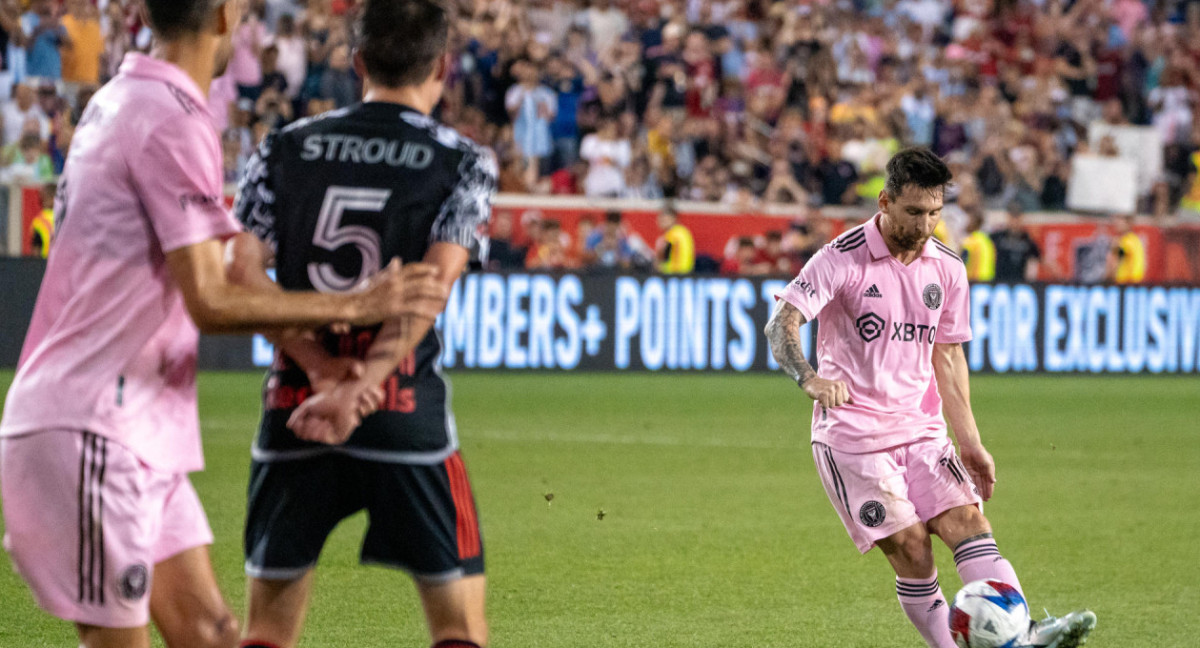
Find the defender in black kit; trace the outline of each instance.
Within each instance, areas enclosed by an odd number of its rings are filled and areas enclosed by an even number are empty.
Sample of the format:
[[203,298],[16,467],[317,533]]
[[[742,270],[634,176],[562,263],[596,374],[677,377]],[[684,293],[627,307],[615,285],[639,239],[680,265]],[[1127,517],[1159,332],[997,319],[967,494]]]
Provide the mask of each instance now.
[[[372,327],[308,333],[276,332],[279,350],[264,387],[264,414],[254,447],[245,540],[247,574],[252,578],[245,645],[294,646],[299,638],[315,564],[328,534],[344,518],[366,508],[370,522],[362,548],[362,561],[403,569],[416,579],[436,648],[485,645],[483,553],[474,500],[458,446],[447,385],[440,372],[441,343],[430,321],[407,318]],[[473,256],[486,256],[486,229],[497,172],[492,154],[428,116],[442,94],[449,17],[441,5],[428,0],[368,1],[358,18],[356,64],[364,80],[364,103],[296,123],[266,138],[248,166],[235,206],[238,218],[265,243],[259,250],[240,250],[236,263],[261,268],[273,254],[278,285],[285,290],[353,291],[393,260],[434,264],[447,291]]]

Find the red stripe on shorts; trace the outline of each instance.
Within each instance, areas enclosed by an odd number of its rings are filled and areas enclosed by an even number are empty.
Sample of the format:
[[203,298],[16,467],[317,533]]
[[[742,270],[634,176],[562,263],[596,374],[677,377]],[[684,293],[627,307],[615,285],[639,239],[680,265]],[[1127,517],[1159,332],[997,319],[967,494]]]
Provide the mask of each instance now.
[[466,559],[476,557],[480,554],[481,548],[479,529],[475,506],[466,470],[460,454],[456,452],[445,461],[452,497],[455,504],[457,545],[460,559]]

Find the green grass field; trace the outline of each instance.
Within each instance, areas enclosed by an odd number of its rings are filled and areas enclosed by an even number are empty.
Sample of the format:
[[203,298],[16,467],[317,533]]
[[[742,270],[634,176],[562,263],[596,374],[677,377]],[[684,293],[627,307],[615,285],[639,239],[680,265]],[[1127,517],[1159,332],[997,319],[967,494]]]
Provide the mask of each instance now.
[[[895,601],[891,573],[879,552],[859,557],[822,491],[808,448],[808,402],[783,376],[493,374],[455,375],[455,402],[464,450],[480,507],[487,551],[492,645],[498,648],[557,647],[922,646]],[[1036,617],[1089,605],[1100,617],[1089,647],[1196,647],[1200,642],[1200,570],[1195,559],[1200,517],[1196,509],[1200,470],[1200,378],[976,377],[973,382],[976,415],[998,466],[997,494],[987,508],[1002,550],[1018,569]],[[427,646],[416,598],[407,576],[355,563],[363,518],[349,519],[331,538],[318,569],[317,590],[303,646]],[[256,422],[259,375],[207,374],[201,378],[201,409],[209,469],[194,477],[217,537],[213,555],[223,588],[235,610],[243,608],[240,538],[250,439]],[[0,647],[74,646],[72,628],[39,612],[15,573],[0,568]],[[959,584],[947,549],[938,548],[942,586],[951,597]],[[0,391],[12,379],[0,374]]]

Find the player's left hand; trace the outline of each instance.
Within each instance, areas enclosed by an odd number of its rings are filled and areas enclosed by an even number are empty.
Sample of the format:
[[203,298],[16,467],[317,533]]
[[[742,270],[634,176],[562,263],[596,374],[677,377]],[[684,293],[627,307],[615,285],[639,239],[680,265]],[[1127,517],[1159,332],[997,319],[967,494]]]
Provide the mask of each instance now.
[[989,452],[980,444],[961,445],[959,449],[960,457],[964,466],[976,487],[981,498],[985,501],[989,500],[993,492],[996,481],[994,461]]

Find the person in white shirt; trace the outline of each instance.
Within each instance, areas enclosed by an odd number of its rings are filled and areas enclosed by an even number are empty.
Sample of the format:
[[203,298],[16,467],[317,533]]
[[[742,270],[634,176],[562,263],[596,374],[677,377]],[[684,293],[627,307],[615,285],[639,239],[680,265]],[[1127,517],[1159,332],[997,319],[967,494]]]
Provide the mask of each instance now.
[[584,181],[584,193],[590,197],[616,197],[625,189],[624,170],[629,165],[631,157],[631,147],[628,139],[620,137],[616,120],[606,119],[601,122],[597,131],[584,137],[581,143],[580,157],[589,163],[589,169]]

